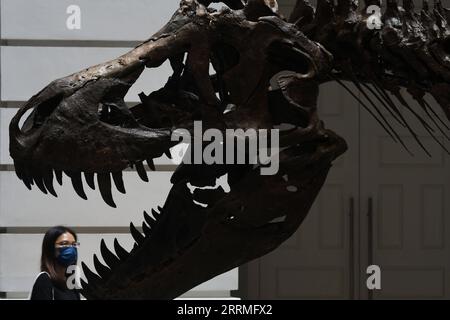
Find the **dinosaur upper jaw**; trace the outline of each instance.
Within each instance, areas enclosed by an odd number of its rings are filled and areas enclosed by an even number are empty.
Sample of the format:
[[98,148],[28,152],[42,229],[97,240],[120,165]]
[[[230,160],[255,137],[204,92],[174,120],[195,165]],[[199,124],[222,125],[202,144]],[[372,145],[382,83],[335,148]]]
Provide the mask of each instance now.
[[[130,111],[123,101],[123,97],[139,73],[132,72],[133,79],[128,82],[126,78],[118,79],[104,78],[84,83],[78,90],[72,93],[65,92],[66,88],[70,88],[70,77],[59,80],[51,84],[22,107],[10,123],[10,152],[14,162],[17,175],[30,190],[34,184],[44,193],[56,194],[53,182],[55,176],[61,185],[63,171],[71,178],[74,189],[81,198],[86,199],[81,176],[84,172],[87,184],[93,188],[93,181],[96,174],[101,195],[108,205],[115,207],[111,194],[111,177],[120,192],[125,193],[122,180],[122,171],[130,166],[135,166],[145,181],[143,161],[147,161],[154,168],[153,159],[160,157],[176,143],[171,141],[172,131],[168,128],[150,128],[139,122],[139,118]],[[18,123],[29,108],[34,109],[20,128]]]

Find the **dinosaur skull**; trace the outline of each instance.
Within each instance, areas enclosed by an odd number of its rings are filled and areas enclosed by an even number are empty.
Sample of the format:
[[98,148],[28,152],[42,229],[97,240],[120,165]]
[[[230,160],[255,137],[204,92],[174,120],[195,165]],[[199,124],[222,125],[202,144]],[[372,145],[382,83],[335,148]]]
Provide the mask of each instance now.
[[[111,176],[120,192],[125,192],[121,178],[123,169],[135,165],[141,177],[145,177],[144,160],[153,168],[153,159],[159,157],[176,144],[171,138],[173,132],[180,128],[192,131],[194,121],[201,120],[206,128],[272,129],[279,124],[291,124],[291,129],[282,133],[280,140],[280,171],[273,176],[264,176],[252,165],[227,165],[181,164],[172,177],[173,187],[163,208],[153,211],[153,218],[145,212],[144,235],[130,226],[137,245],[130,253],[125,252],[116,241],[114,255],[102,242],[101,250],[108,267],[94,259],[98,276],[85,267],[85,274],[89,282],[83,292],[87,298],[173,298],[208,279],[267,253],[276,248],[296,230],[306,215],[325,180],[332,161],[347,150],[345,142],[334,133],[324,128],[316,113],[318,86],[331,67],[331,55],[319,44],[309,40],[293,25],[287,23],[278,15],[276,1],[224,1],[229,7],[218,11],[208,7],[211,1],[184,0],[168,24],[152,37],[121,57],[52,82],[24,105],[13,119],[10,126],[10,152],[15,164],[17,175],[30,188],[34,183],[44,192],[55,193],[52,183],[54,174],[59,180],[62,170],[71,178],[76,192],[85,198],[81,173],[92,187],[95,174],[103,200],[115,207],[111,192]],[[174,72],[163,88],[148,95],[141,94],[141,104],[128,109],[123,97],[145,69],[158,67],[168,59]],[[231,192],[214,187],[215,179],[227,174]],[[20,121],[31,108],[31,113],[20,127]],[[198,188],[191,193],[188,184],[209,189]],[[210,64],[214,67],[216,74],[209,76]]]

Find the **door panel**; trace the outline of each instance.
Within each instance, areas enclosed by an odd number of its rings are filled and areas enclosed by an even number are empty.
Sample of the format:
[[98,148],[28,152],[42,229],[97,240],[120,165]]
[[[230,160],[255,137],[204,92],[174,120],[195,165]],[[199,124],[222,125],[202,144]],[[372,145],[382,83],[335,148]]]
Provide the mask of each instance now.
[[[420,137],[432,157],[427,156],[408,131],[399,125],[393,125],[414,155],[408,154],[399,143],[395,143],[379,125],[365,113],[362,113],[361,126],[364,130],[361,139],[361,197],[363,218],[361,228],[367,230],[369,221],[363,211],[368,212],[368,201],[372,199],[373,239],[368,239],[370,232],[365,233],[363,248],[367,248],[363,253],[371,252],[367,246],[373,244],[373,263],[381,267],[382,282],[381,290],[376,290],[370,295],[365,288],[365,279],[361,278],[361,289],[364,293],[363,297],[369,297],[385,299],[406,298],[450,298],[450,283],[447,276],[450,265],[448,257],[450,252],[448,231],[449,223],[445,216],[450,207],[450,158],[440,146],[434,141],[407,107],[402,107],[401,112]],[[409,95],[402,92],[410,107],[426,119],[426,115]],[[446,118],[432,98],[428,97],[429,101],[441,117]],[[361,274],[365,277],[365,268],[370,256],[363,258]],[[436,129],[437,138],[448,148],[449,144]],[[385,116],[390,122],[395,123],[392,117],[385,111]]]

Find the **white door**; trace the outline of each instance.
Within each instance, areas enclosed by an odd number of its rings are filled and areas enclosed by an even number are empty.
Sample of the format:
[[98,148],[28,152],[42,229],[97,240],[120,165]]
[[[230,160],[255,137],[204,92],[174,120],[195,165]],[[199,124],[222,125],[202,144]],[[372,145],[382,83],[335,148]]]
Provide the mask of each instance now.
[[[394,126],[415,156],[410,155],[391,139],[366,113],[362,113],[361,122],[362,131],[361,142],[361,217],[361,228],[362,232],[361,245],[362,260],[361,267],[361,286],[362,298],[386,299],[405,298],[450,298],[450,231],[450,158],[445,152],[430,136],[405,106],[400,111],[416,131],[433,157],[429,157],[420,148],[408,131],[398,125]],[[381,289],[369,293],[366,288],[365,271],[367,264],[379,265],[381,269]],[[404,95],[409,105],[416,110],[422,117],[426,115],[412,99]],[[449,149],[450,144],[437,129],[436,134]],[[393,122],[392,116],[385,112],[386,118]],[[439,111],[439,107],[435,103],[431,103]],[[443,111],[438,113],[444,119]]]

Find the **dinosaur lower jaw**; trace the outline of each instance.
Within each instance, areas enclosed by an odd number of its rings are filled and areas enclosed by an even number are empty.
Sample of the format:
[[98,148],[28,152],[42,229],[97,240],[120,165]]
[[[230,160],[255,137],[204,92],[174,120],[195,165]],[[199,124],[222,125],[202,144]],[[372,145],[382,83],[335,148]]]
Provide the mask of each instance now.
[[[186,175],[176,181],[162,209],[152,210],[153,218],[146,214],[143,225],[144,235],[131,226],[131,232],[136,242],[135,246],[129,254],[115,241],[115,255],[102,242],[101,251],[107,266],[102,265],[94,256],[95,267],[98,275],[92,272],[83,264],[84,270],[88,283],[83,283],[83,295],[89,299],[172,299],[217,275],[232,269],[274,250],[293,234],[306,216],[326,178],[332,161],[345,152],[347,147],[342,138],[327,130],[327,139],[319,141],[311,141],[309,145],[293,146],[280,152],[280,171],[274,176],[262,176],[257,169],[249,167],[236,169],[231,167],[226,168],[229,175],[238,176],[231,185],[231,192],[225,193],[221,188],[191,192],[187,186],[191,179]],[[207,207],[201,206],[195,201],[200,199]]]

